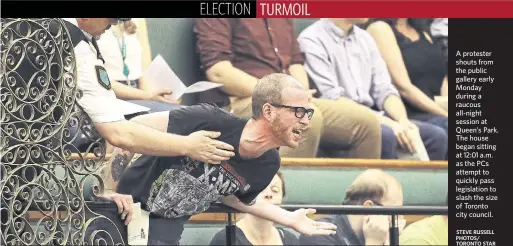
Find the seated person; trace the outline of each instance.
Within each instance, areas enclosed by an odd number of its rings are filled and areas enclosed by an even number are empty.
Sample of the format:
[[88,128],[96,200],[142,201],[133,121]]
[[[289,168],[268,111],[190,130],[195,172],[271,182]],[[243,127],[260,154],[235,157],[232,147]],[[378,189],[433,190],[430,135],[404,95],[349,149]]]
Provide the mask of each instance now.
[[[409,245],[413,246],[424,245],[448,245],[448,230],[449,232],[448,223],[448,215],[434,215],[413,223],[406,227],[400,236],[400,245]],[[447,200],[446,205],[449,204]]]
[[146,22],[144,18],[132,18],[132,19],[113,26],[105,32],[97,42],[102,55],[105,61],[104,65],[109,75],[110,79],[135,88],[127,91],[114,89],[118,98],[146,107],[150,108],[150,112],[166,111],[173,107],[178,107],[179,102],[166,97],[173,92],[167,89],[154,90],[153,85],[143,77],[143,73],[151,63],[151,54],[146,27]]
[[[307,91],[309,87],[308,77],[303,67],[304,57],[300,50],[295,36],[294,25],[292,19],[251,19],[201,18],[196,21],[194,30],[197,37],[197,48],[202,66],[209,81],[224,84],[221,90],[212,90],[201,94],[201,101],[213,102],[230,110],[236,115],[249,119],[252,115],[251,96],[258,79],[268,74],[277,72],[289,74],[301,82]],[[348,149],[348,158],[362,158],[379,159],[381,150],[381,135],[379,122],[370,110],[349,100],[341,98],[337,101],[312,98],[311,103],[316,112],[308,129],[304,132],[298,148],[294,149],[284,147],[280,149],[280,155],[287,157],[316,157],[320,144],[337,150]]]
[[[338,215],[333,215],[322,218],[316,221],[332,223],[337,226],[337,231],[335,235],[313,236],[302,235],[299,237],[300,245],[387,245],[389,237],[390,216],[378,215],[349,215],[342,214]],[[343,205],[382,206],[403,206],[403,193],[401,184],[392,176],[380,170],[373,169],[369,169],[360,174],[353,182],[348,189],[344,198]],[[405,224],[405,220],[399,219],[399,231],[401,232]]]
[[[107,191],[101,196],[116,202],[119,209],[118,214],[105,215],[120,223],[119,213],[126,224],[130,224],[132,213],[131,205],[134,201],[141,203],[141,208],[149,213],[149,227],[140,228],[146,232],[148,245],[174,245],[178,244],[186,222],[193,215],[206,211],[212,203],[219,201],[244,213],[248,213],[266,219],[309,235],[326,235],[334,233],[334,224],[315,222],[306,216],[316,211],[311,209],[302,209],[291,212],[285,210],[264,200],[256,200],[257,195],[266,188],[280,168],[280,158],[277,148],[284,146],[294,148],[298,146],[301,133],[309,124],[314,112],[308,105],[308,93],[298,80],[284,74],[271,74],[260,79],[253,93],[253,117],[249,119],[240,118],[212,104],[200,104],[147,115],[139,116],[142,122],[146,122],[155,129],[175,134],[188,135],[196,131],[208,130],[220,132],[219,140],[234,147],[235,155],[228,160],[220,163],[209,161],[203,162],[184,156],[173,157],[141,155],[127,168],[127,162],[116,162],[115,159],[130,160],[135,154],[116,148],[113,159],[105,166],[102,179]],[[95,225],[103,229],[108,225]],[[273,105],[287,105],[291,107],[282,107]],[[127,229],[121,225],[118,229]]]
[[305,69],[321,93],[323,98],[327,100],[338,100],[342,98],[346,98],[370,108],[385,112],[387,116],[377,114],[382,124],[382,159],[393,159],[398,158],[397,149],[398,144],[407,151],[414,153],[416,148],[424,146],[414,146],[416,135],[420,134],[425,146],[430,160],[444,160],[447,152],[447,135],[445,130],[435,125],[418,121],[410,121],[404,105],[397,90],[392,83],[389,73],[373,38],[364,30],[354,24],[366,23],[366,18],[354,18],[350,19],[322,19],[307,27],[298,38],[301,48],[306,58]]
[[395,19],[375,19],[370,21],[367,30],[375,40],[382,56],[385,61],[394,84],[401,94],[410,118],[437,125],[448,131],[448,111],[434,101],[435,96],[440,96],[442,91],[447,89],[447,65],[444,61],[443,54],[433,42],[427,31],[427,26],[422,19],[397,18]]
[[[273,222],[268,220],[263,219],[250,214],[248,214],[236,223],[235,232],[235,241],[232,245],[299,245],[297,237],[292,233],[282,228],[276,228]],[[257,197],[257,200],[265,200],[276,205],[281,205],[283,198],[285,195],[285,185],[282,173],[279,171],[265,190],[260,193]],[[226,238],[226,229],[223,229],[215,235],[210,244],[211,245],[227,245]]]

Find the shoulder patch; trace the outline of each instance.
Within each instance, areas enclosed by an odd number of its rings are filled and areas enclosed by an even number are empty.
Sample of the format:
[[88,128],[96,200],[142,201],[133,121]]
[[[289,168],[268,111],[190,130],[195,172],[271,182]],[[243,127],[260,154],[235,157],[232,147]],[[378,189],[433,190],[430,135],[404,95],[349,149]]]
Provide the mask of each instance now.
[[112,89],[111,88],[111,83],[107,72],[103,66],[96,65],[95,68],[98,81],[98,83],[108,90]]

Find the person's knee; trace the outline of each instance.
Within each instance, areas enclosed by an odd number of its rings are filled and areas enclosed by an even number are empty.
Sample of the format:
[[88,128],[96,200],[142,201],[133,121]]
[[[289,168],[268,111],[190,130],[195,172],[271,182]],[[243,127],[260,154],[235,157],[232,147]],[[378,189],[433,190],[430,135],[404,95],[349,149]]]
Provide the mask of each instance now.
[[445,130],[441,127],[433,125],[425,126],[423,130],[424,134],[423,139],[428,152],[430,152],[430,156],[432,160],[443,160],[446,158],[448,146],[448,136]]
[[368,110],[360,110],[362,111],[355,115],[357,116],[353,119],[358,122],[359,128],[360,137],[371,138],[378,142],[381,140],[382,136],[382,129],[381,124],[378,118],[372,111]]
[[447,149],[448,141],[448,136],[446,132],[446,130],[441,127],[437,126],[434,126],[432,130],[431,128],[431,138],[432,138],[435,145],[439,145],[441,149],[442,148]]
[[448,119],[447,117],[439,116],[435,116],[437,117],[428,122],[441,128],[447,133],[448,131]]

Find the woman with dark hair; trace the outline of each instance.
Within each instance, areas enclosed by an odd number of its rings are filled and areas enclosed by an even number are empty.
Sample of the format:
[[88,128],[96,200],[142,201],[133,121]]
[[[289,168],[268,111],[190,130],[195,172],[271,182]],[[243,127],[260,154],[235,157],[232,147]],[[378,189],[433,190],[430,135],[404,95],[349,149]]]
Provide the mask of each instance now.
[[439,96],[445,94],[447,90],[447,65],[444,61],[443,55],[439,47],[434,43],[429,33],[429,27],[430,19],[419,19],[397,18],[395,19],[372,19],[367,26],[367,31],[373,36],[386,63],[394,84],[400,92],[408,112],[409,118],[433,124],[443,128],[447,133],[448,125],[448,111],[435,102],[435,96]]
[[[246,213],[243,218],[236,223],[235,234],[235,241],[232,245],[299,245],[297,237],[291,232],[282,228],[276,228],[273,222]],[[285,184],[282,172],[278,172],[265,190],[258,195],[257,199],[265,200],[276,205],[280,205],[285,195]],[[223,229],[215,235],[210,244],[211,245],[227,245],[226,238],[226,229]]]

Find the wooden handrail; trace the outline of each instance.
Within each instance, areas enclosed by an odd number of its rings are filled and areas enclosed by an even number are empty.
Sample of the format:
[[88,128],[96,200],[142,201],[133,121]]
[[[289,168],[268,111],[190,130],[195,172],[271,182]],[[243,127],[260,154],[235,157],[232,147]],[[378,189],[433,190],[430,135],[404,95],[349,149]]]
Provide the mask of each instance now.
[[378,168],[411,169],[448,169],[448,161],[428,161],[406,160],[394,160],[386,159],[388,160],[378,159],[354,159],[332,158],[281,158],[281,166],[294,167],[322,167],[345,168]]
[[[334,168],[379,168],[402,169],[431,169],[433,170],[448,169],[448,161],[429,161],[407,160],[397,160],[389,159],[385,160],[381,159],[355,159],[333,158],[281,158],[281,165],[285,167],[311,167]],[[87,159],[99,159],[90,153],[84,157]],[[78,160],[80,159],[78,154],[72,154],[71,160]],[[105,158],[107,160],[111,158],[111,154],[107,154]]]

